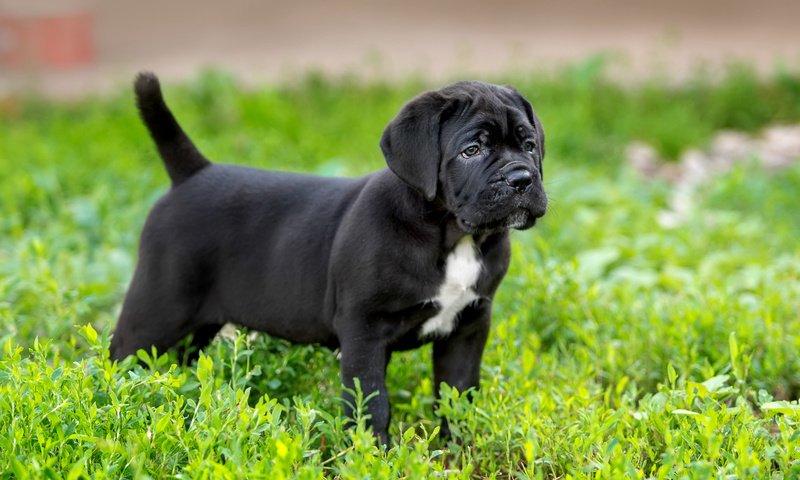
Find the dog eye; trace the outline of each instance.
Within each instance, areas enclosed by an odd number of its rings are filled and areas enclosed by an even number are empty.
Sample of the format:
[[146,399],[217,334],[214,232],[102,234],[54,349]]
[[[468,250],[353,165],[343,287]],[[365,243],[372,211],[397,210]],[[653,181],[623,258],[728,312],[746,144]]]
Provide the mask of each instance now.
[[478,154],[481,150],[479,146],[477,145],[471,145],[465,149],[461,152],[462,157],[467,158],[473,157],[474,156]]
[[523,145],[524,149],[529,153],[534,153],[535,147],[535,143],[532,141],[527,141],[523,143]]

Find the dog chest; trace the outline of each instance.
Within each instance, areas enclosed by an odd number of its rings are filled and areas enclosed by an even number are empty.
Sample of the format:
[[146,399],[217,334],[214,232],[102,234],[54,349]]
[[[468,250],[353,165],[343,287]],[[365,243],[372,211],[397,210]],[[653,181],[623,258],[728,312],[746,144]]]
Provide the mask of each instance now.
[[444,280],[436,296],[431,301],[435,302],[440,308],[439,312],[424,323],[420,331],[420,337],[425,337],[430,335],[445,336],[449,334],[455,326],[458,315],[468,305],[479,298],[474,289],[481,271],[481,263],[472,236],[466,235],[456,246],[446,259]]

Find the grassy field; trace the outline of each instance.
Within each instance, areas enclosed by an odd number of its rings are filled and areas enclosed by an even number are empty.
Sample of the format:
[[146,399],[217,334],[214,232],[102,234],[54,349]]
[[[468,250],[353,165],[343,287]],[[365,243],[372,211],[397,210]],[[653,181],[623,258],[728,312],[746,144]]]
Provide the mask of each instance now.
[[[771,176],[755,166],[741,166],[700,188],[697,207],[682,227],[664,230],[655,219],[668,200],[669,185],[641,180],[624,166],[623,151],[631,140],[647,140],[666,158],[677,158],[684,149],[705,146],[716,131],[731,128],[755,133],[768,124],[800,121],[800,76],[782,71],[760,81],[746,68],[733,68],[720,83],[700,76],[678,87],[655,81],[624,89],[604,80],[602,62],[589,60],[557,74],[497,77],[495,81],[514,84],[533,101],[548,134],[545,182],[553,208],[535,230],[515,233],[512,267],[497,296],[493,327],[482,368],[482,387],[472,402],[446,391],[438,412],[448,415],[463,443],[446,443],[438,439],[429,348],[394,356],[388,376],[393,408],[392,448],[380,453],[363,427],[342,430],[337,359],[327,349],[295,346],[261,335],[216,340],[195,365],[176,366],[174,353],[115,365],[106,360],[109,335],[134,264],[139,231],[149,208],[169,183],[137,116],[129,88],[109,97],[62,104],[35,98],[0,102],[0,473],[3,478],[439,478],[800,478],[800,357],[800,165]],[[334,175],[359,175],[383,166],[377,143],[383,127],[406,100],[428,86],[414,80],[391,85],[310,77],[293,85],[244,91],[222,73],[207,73],[184,85],[168,85],[165,91],[171,106],[203,151],[216,161]]]

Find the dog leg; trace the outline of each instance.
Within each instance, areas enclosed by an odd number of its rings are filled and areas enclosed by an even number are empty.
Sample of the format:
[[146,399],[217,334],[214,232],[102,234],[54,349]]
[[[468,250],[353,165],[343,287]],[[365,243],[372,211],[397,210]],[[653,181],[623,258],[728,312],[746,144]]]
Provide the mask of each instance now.
[[[491,317],[491,302],[486,302],[476,306],[467,308],[461,313],[458,326],[454,332],[446,338],[434,342],[433,349],[434,385],[438,401],[442,382],[463,392],[471,388],[477,389],[479,385],[481,358],[488,337]],[[449,438],[451,434],[447,420],[443,418],[440,433],[443,438]]]
[[[176,328],[172,319],[182,317],[171,317],[172,310],[168,312],[144,317],[147,321],[142,321],[135,317],[128,315],[121,315],[119,322],[113,333],[110,346],[110,359],[115,360],[121,360],[136,353],[140,348],[149,352],[153,346],[159,353],[163,353],[191,332],[189,328]],[[152,325],[149,321],[159,322]],[[163,328],[153,327],[157,325]]]
[[344,389],[343,393],[345,416],[351,420],[354,416],[354,398],[350,391],[354,390],[355,386],[354,378],[359,380],[361,390],[365,398],[376,392],[366,403],[366,412],[370,417],[367,423],[372,429],[374,434],[382,445],[387,445],[389,441],[388,432],[388,427],[390,420],[390,407],[385,380],[386,367],[390,356],[385,346],[379,342],[364,342],[353,341],[341,343],[341,376]]
[[124,302],[121,314],[111,340],[110,355],[111,360],[121,360],[130,355],[135,354],[140,348],[149,351],[154,345],[158,352],[164,352],[197,328],[193,321],[199,306],[199,300],[190,301],[177,294],[173,294],[167,289],[150,288],[146,285],[159,285],[155,282],[145,283],[135,277]]
[[192,334],[191,342],[187,345],[183,344],[178,354],[178,358],[182,360],[186,365],[198,359],[200,351],[210,343],[222,328],[224,324],[207,324],[197,328]]

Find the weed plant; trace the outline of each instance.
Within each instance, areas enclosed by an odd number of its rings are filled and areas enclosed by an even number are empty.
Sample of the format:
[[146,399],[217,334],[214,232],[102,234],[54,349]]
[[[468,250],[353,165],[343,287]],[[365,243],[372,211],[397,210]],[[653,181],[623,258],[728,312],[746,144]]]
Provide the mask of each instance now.
[[[0,103],[0,470],[1,478],[314,478],[800,478],[800,358],[800,213],[800,165],[772,175],[754,165],[740,167],[701,187],[696,207],[682,226],[665,230],[656,220],[667,205],[669,185],[637,178],[624,164],[623,149],[632,140],[647,140],[666,158],[677,158],[684,149],[704,146],[720,128],[755,132],[769,124],[800,121],[800,76],[783,70],[764,78],[743,67],[734,67],[721,80],[698,76],[678,86],[657,79],[623,87],[605,79],[602,62],[592,59],[556,73],[497,77],[489,80],[513,84],[531,99],[548,132],[544,180],[552,201],[551,211],[534,230],[513,233],[513,265],[496,298],[493,325],[482,368],[482,386],[471,403],[459,392],[446,390],[436,413],[429,348],[395,355],[387,374],[393,410],[392,447],[379,451],[361,419],[357,428],[343,429],[336,355],[320,347],[298,346],[247,332],[216,340],[195,363],[183,365],[173,352],[144,352],[119,364],[107,361],[108,338],[135,261],[138,236],[148,210],[169,185],[165,172],[137,116],[129,88],[110,96],[66,103],[34,98],[13,98]],[[242,89],[223,72],[207,72],[183,85],[167,85],[166,94],[174,111],[203,151],[214,161],[329,175],[360,175],[384,166],[377,144],[382,129],[404,102],[429,85],[415,79],[388,84],[312,75],[293,84]],[[444,442],[438,435],[439,415],[446,415],[461,442]]]

